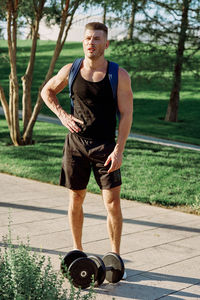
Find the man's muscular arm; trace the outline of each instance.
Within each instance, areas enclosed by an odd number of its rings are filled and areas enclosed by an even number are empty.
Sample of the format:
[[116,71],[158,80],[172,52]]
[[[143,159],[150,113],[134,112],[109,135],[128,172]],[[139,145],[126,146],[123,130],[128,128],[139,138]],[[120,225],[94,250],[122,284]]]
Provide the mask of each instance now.
[[57,74],[49,80],[43,88],[41,92],[41,94],[42,98],[45,103],[57,116],[65,127],[66,127],[72,132],[76,132],[80,131],[80,129],[76,123],[80,123],[82,124],[84,123],[80,120],[71,115],[64,111],[64,110],[59,103],[58,98],[55,96],[59,93],[67,86],[69,74],[72,64],[67,64],[69,65],[64,66]]
[[119,74],[118,89],[117,93],[118,95],[118,106],[120,114],[120,119],[118,132],[118,136],[117,140],[116,145],[113,151],[108,157],[104,165],[108,165],[111,161],[111,165],[108,171],[109,173],[119,169],[122,163],[123,153],[125,147],[126,141],[130,132],[132,122],[133,110],[133,95],[131,87],[131,82],[130,78],[128,74],[124,69],[120,68],[119,70]]

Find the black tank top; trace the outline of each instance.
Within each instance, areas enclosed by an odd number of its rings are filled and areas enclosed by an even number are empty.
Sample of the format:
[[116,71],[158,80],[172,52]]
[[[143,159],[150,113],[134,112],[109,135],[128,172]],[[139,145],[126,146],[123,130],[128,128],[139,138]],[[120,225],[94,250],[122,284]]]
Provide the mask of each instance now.
[[72,98],[74,103],[74,116],[84,122],[83,126],[77,123],[81,130],[78,135],[85,138],[94,140],[99,141],[112,141],[115,139],[116,121],[116,103],[114,99],[110,82],[108,76],[108,70],[104,78],[104,79],[98,82],[91,82],[84,79],[81,75],[80,70],[74,82],[72,88],[73,94]]

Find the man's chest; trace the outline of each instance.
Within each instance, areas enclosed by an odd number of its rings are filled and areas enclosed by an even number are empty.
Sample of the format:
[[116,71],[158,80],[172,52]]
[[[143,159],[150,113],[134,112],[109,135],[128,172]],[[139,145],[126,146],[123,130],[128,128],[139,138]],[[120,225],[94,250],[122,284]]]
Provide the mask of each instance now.
[[104,73],[104,71],[88,70],[83,68],[83,69],[80,70],[80,73],[83,78],[88,81],[93,82],[98,82],[102,81],[105,78],[106,74],[106,70]]

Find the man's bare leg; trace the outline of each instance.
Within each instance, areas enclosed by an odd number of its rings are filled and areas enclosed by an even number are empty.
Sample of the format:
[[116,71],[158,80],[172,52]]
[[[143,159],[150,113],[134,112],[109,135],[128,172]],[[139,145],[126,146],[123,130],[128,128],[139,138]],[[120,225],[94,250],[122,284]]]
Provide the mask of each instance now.
[[83,203],[86,193],[86,189],[84,190],[69,190],[69,195],[70,199],[68,213],[69,222],[71,229],[73,241],[73,245],[74,249],[77,249],[83,251],[82,244],[82,234],[83,220],[84,218],[83,213],[83,209],[82,207]]
[[112,252],[114,252],[118,254],[120,254],[120,247],[122,228],[122,215],[120,201],[120,186],[110,189],[103,189],[102,192],[103,199],[108,213],[107,220],[107,226],[110,239]]

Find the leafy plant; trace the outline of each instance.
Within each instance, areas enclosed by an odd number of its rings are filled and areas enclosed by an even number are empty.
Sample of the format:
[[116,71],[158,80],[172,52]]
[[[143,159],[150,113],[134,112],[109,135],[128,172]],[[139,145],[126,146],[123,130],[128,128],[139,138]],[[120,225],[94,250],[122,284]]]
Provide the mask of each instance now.
[[52,264],[50,258],[46,259],[44,255],[32,252],[28,241],[24,244],[18,240],[19,244],[17,247],[12,244],[11,232],[11,228],[9,224],[9,234],[3,239],[5,247],[2,251],[0,248],[0,300],[63,300],[79,299],[82,300],[94,299],[94,293],[92,285],[87,293],[83,294],[81,290],[74,288],[74,287],[68,274],[68,278],[70,283],[70,290],[63,287],[65,279],[62,274],[53,270]]

